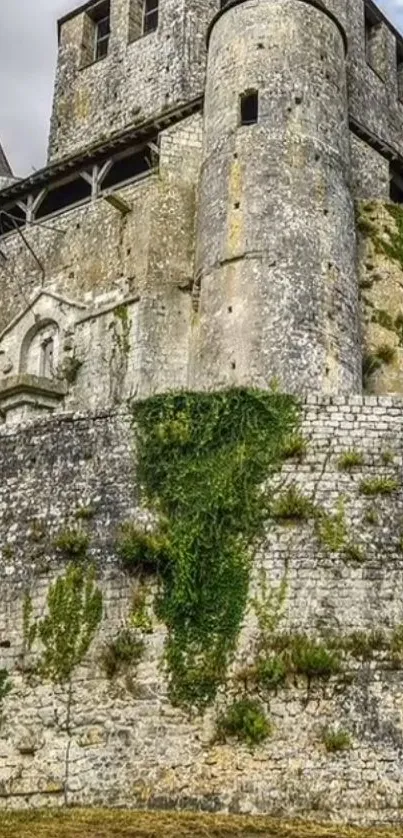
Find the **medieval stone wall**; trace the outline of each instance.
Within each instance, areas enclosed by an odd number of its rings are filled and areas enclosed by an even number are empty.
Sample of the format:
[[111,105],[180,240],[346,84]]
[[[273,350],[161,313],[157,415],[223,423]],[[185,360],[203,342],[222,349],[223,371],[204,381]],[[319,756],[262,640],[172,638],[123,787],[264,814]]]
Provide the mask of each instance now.
[[[23,807],[72,803],[194,807],[237,812],[284,812],[367,822],[401,819],[403,670],[398,659],[391,662],[385,651],[376,652],[371,660],[351,660],[343,678],[308,684],[302,676],[276,692],[259,696],[274,725],[271,737],[253,749],[230,740],[224,744],[214,741],[217,712],[226,704],[236,681],[204,715],[191,718],[169,704],[161,661],[165,631],[148,606],[153,628],[144,635],[145,649],[141,661],[129,675],[107,678],[98,660],[104,644],[129,624],[133,597],[138,581],[122,571],[116,556],[117,531],[122,521],[145,518],[139,507],[133,451],[133,432],[128,415],[111,412],[89,416],[69,415],[0,434],[0,546],[1,552],[0,665],[8,670],[12,689],[3,700],[0,733],[0,806]],[[314,519],[272,524],[256,554],[251,595],[258,595],[262,566],[273,592],[286,580],[286,599],[277,631],[305,630],[313,637],[326,637],[326,631],[340,636],[359,629],[366,637],[379,628],[388,635],[403,623],[403,570],[402,399],[383,397],[310,397],[304,403],[302,431],[309,447],[300,461],[288,461],[277,480],[280,493],[293,486],[331,517],[343,506],[346,545],[335,553],[319,535]],[[69,726],[66,721],[68,697],[65,686],[54,686],[31,668],[36,656],[24,653],[22,609],[24,593],[31,593],[34,617],[44,616],[49,583],[66,569],[66,559],[54,542],[67,527],[89,533],[89,556],[95,564],[104,596],[103,622],[86,659],[73,676]],[[242,630],[235,669],[252,659],[258,626],[250,609]],[[351,741],[348,750],[329,753],[323,743],[323,727],[347,729]],[[366,495],[361,481],[381,481],[393,486],[388,494]],[[354,449],[357,464],[347,471],[340,458]]]
[[401,134],[403,115],[402,92],[398,77],[396,39],[393,29],[384,22],[378,24],[371,40],[371,47],[366,50],[364,7],[362,0],[347,0],[347,32],[349,43],[349,112],[358,122],[380,139],[391,145],[401,154],[403,149]]
[[106,291],[125,290],[135,293],[148,286],[177,284],[187,286],[193,275],[195,192],[198,179],[202,140],[200,115],[196,115],[162,132],[159,172],[135,183],[120,187],[117,191],[132,210],[125,217],[102,198],[58,215],[26,230],[26,237],[40,264],[35,259],[18,234],[13,232],[2,238],[3,259],[0,270],[2,304],[0,322],[0,329],[4,328],[26,305],[34,291],[41,287],[49,287],[71,299],[83,300],[85,294],[96,295]]
[[[26,323],[22,316],[40,291],[49,291],[62,297],[52,314],[61,327],[69,301],[83,308],[81,319],[76,316],[75,336],[61,339],[60,350],[65,344],[80,362],[80,370],[67,408],[72,410],[105,407],[136,393],[145,395],[168,386],[186,387],[193,273],[196,197],[202,143],[201,116],[195,114],[161,133],[159,170],[140,181],[118,189],[118,194],[132,210],[124,216],[102,197],[24,230],[25,242],[16,231],[2,238],[3,257],[0,267],[1,298],[0,330],[12,326],[0,349],[0,371],[10,375],[9,344],[14,346],[12,375],[19,373],[18,359],[25,336]],[[130,303],[127,313],[125,347],[122,353],[121,325],[113,313],[122,302]],[[39,301],[35,310],[36,321],[49,316],[50,308]],[[61,351],[60,368],[65,364]]]
[[202,94],[206,59],[205,36],[208,21],[218,8],[218,0],[165,0],[160,9],[158,30],[130,42],[129,23],[131,0],[111,0],[111,35],[108,54],[105,58],[88,66],[83,66],[81,56],[85,13],[71,17],[61,26],[59,54],[49,148],[49,162],[74,153],[92,143],[109,137],[134,124],[177,104],[186,102]]
[[[129,43],[129,0],[112,0],[112,31],[109,54],[105,60],[83,67],[80,56],[82,48],[84,14],[73,16],[62,25],[51,132],[49,157],[51,161],[76,151],[87,144],[124,129],[135,121],[203,93],[206,61],[205,41],[208,27],[219,8],[218,0],[202,3],[198,0],[164,0],[160,9],[160,26],[157,32]],[[402,152],[403,107],[396,53],[396,38],[392,27],[384,21],[380,23],[368,57],[365,45],[364,0],[325,0],[324,5],[340,22],[346,33],[349,44],[349,110],[351,115],[370,131]],[[338,61],[336,54],[331,54],[332,61]]]

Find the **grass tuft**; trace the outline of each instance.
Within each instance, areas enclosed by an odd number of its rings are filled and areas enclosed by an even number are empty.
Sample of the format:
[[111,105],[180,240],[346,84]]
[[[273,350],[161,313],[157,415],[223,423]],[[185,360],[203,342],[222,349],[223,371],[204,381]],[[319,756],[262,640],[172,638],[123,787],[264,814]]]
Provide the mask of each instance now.
[[100,663],[107,677],[111,679],[123,671],[132,666],[136,666],[141,660],[144,650],[144,642],[133,634],[129,629],[123,629],[113,640],[105,644],[100,656]]
[[362,546],[354,542],[350,542],[345,546],[343,550],[344,558],[348,561],[358,564],[363,563],[366,559],[366,555],[364,550]]
[[60,532],[54,540],[54,547],[62,553],[64,557],[72,560],[83,560],[86,556],[90,540],[88,534],[79,529],[67,529]]
[[400,485],[397,479],[389,477],[381,477],[383,476],[361,481],[359,488],[360,493],[367,496],[385,495],[389,495],[398,490]]
[[311,500],[300,491],[297,486],[292,485],[283,493],[278,496],[273,502],[271,512],[273,518],[277,521],[289,522],[290,523],[301,521],[306,521],[313,517],[315,513],[315,507]]
[[272,730],[271,724],[265,714],[261,705],[258,701],[245,698],[235,702],[227,708],[225,712],[218,717],[217,724],[217,734],[218,740],[224,741],[228,738],[235,738],[252,746],[260,744],[271,734]]
[[323,545],[331,552],[340,552],[345,545],[348,534],[345,512],[344,499],[339,497],[336,510],[333,514],[322,511],[317,520],[316,525],[316,534]]
[[352,449],[347,451],[341,455],[338,461],[338,469],[341,471],[350,471],[357,467],[362,467],[364,464],[364,455],[360,452]]
[[344,752],[351,749],[351,737],[347,730],[326,728],[323,732],[322,737],[322,741],[326,749],[329,753]]

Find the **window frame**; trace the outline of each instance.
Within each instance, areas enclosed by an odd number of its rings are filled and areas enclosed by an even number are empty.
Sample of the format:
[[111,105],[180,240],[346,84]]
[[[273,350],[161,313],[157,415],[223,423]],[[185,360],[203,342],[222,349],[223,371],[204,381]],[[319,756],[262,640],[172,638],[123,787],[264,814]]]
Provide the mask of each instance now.
[[[143,0],[142,20],[141,31],[141,36],[145,36],[157,31],[159,23],[159,0]],[[155,25],[148,27],[148,22],[151,18],[155,17],[156,21]],[[149,5],[152,5],[152,8],[149,8]]]
[[[99,20],[94,21],[95,32],[94,33],[94,54],[93,58],[95,62],[107,57],[109,50],[109,44],[111,32],[110,21],[110,10],[109,13]],[[100,27],[107,21],[107,31],[105,35],[100,35]],[[106,43],[106,51],[100,55],[100,48]]]

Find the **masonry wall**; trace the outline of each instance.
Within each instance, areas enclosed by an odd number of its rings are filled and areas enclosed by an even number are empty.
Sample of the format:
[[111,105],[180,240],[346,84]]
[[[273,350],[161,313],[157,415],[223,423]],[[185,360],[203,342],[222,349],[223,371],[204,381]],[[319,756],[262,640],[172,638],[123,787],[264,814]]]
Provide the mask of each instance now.
[[[74,153],[90,143],[109,136],[165,108],[188,100],[203,93],[206,62],[205,44],[208,27],[219,7],[218,0],[211,0],[207,3],[193,0],[160,0],[160,24],[157,32],[129,43],[129,0],[112,0],[112,32],[108,57],[87,67],[80,66],[80,56],[83,37],[84,14],[76,15],[62,25],[49,150],[49,161]],[[349,111],[351,116],[369,131],[403,153],[403,115],[402,92],[399,82],[396,49],[396,36],[391,26],[384,22],[379,25],[368,64],[365,46],[364,0],[325,0],[324,4],[343,26],[348,40]]]
[[[132,373],[126,387],[122,386],[117,398],[123,399],[132,392],[148,394],[165,386],[180,387],[186,384],[193,273],[196,194],[200,163],[202,138],[200,114],[195,114],[162,132],[159,172],[116,190],[132,210],[124,216],[102,198],[49,219],[42,224],[24,228],[25,243],[17,232],[3,237],[1,247],[5,257],[0,266],[1,307],[0,331],[26,309],[34,294],[41,289],[53,291],[72,301],[87,305],[89,309],[128,298],[138,300],[134,312],[130,315],[133,327],[130,343]],[[69,409],[105,406],[115,401],[98,384],[98,375],[103,372],[104,356],[114,318],[110,318],[77,328],[77,352],[84,364]]]
[[40,266],[17,232],[2,238],[2,250],[6,258],[0,267],[1,301],[0,330],[26,306],[32,292],[40,287],[49,287],[70,298],[83,299],[85,294],[96,295],[105,291],[122,289],[134,293],[148,287],[189,284],[193,274],[195,191],[198,178],[202,140],[200,115],[196,114],[162,132],[159,173],[116,190],[132,210],[125,217],[102,198],[58,215],[26,230],[27,241],[36,254]]
[[[168,702],[161,663],[165,630],[153,617],[153,632],[145,635],[145,654],[129,685],[123,676],[108,681],[98,663],[102,644],[128,624],[135,579],[124,574],[116,558],[116,531],[121,521],[145,518],[139,506],[133,455],[133,432],[126,414],[107,413],[83,417],[68,415],[0,435],[0,552],[0,665],[8,668],[13,688],[3,702],[3,718],[0,730],[0,806],[10,808],[78,803],[202,808],[236,812],[272,812],[367,822],[401,820],[403,671],[399,663],[392,668],[382,653],[371,662],[354,662],[344,683],[336,679],[309,688],[303,679],[262,699],[275,727],[272,737],[253,751],[244,745],[214,743],[215,718],[226,697],[223,693],[204,717],[189,718]],[[270,527],[256,555],[251,592],[258,592],[261,565],[275,590],[288,568],[288,592],[281,630],[305,629],[315,638],[326,630],[345,633],[354,629],[391,631],[403,622],[403,575],[402,400],[383,397],[311,397],[303,407],[303,432],[308,441],[307,455],[299,463],[289,461],[281,476],[282,489],[295,482],[305,494],[332,514],[343,497],[349,537],[364,553],[359,563],[327,550],[317,537],[313,521]],[[53,541],[66,526],[82,526],[91,536],[90,554],[96,565],[104,595],[104,620],[85,664],[75,673],[70,736],[66,733],[66,691],[33,674],[22,654],[22,597],[27,590],[32,594],[35,617],[44,613],[46,592],[51,579],[66,566]],[[329,724],[349,730],[353,747],[346,752],[329,754],[322,744],[322,729]],[[396,478],[400,487],[388,496],[367,498],[358,490],[362,478]],[[256,626],[250,612],[242,629],[236,667],[250,660],[256,638]],[[351,447],[363,454],[363,465],[350,473],[339,470],[339,456]],[[77,509],[92,505],[93,517],[78,522]],[[377,523],[368,523],[368,512],[375,507]]]
[[398,84],[396,38],[391,28],[384,23],[380,23],[376,36],[376,41],[370,55],[366,56],[365,44],[364,3],[360,0],[348,0],[347,7],[347,32],[349,43],[349,112],[358,122],[378,137],[393,146],[401,154],[403,150],[402,137],[403,109],[401,89]]
[[[266,387],[274,377],[285,391],[360,392],[361,378],[354,214],[349,185],[350,159],[344,41],[338,23],[321,9],[299,0],[244,2],[225,9],[211,30],[206,90],[204,159],[201,182],[197,250],[197,277],[200,284],[200,329],[195,333],[194,374],[195,387],[239,383]],[[258,91],[259,113],[257,124],[240,125],[240,95],[250,90]]]
[[75,15],[61,26],[57,75],[49,147],[49,162],[68,156],[93,143],[111,136],[168,108],[190,100],[202,94],[206,56],[205,37],[208,21],[218,8],[218,0],[164,0],[160,7],[158,30],[131,42],[129,36],[129,9],[131,0],[111,0],[111,34],[107,58],[87,66],[82,66],[81,55],[85,14]]

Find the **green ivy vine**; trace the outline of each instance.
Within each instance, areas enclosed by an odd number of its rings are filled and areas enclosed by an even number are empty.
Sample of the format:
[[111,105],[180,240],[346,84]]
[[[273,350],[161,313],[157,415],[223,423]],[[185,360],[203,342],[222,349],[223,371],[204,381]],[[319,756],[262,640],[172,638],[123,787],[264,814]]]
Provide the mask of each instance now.
[[165,656],[169,679],[169,693],[172,703],[186,708],[202,708],[213,701],[219,687],[224,683],[227,669],[236,645],[247,602],[252,547],[263,532],[263,525],[269,514],[272,493],[261,486],[281,466],[282,460],[289,455],[289,442],[294,438],[299,419],[298,407],[292,396],[244,389],[235,389],[216,393],[174,393],[154,397],[133,406],[133,415],[136,427],[139,475],[144,503],[158,514],[159,526],[155,534],[140,533],[135,526],[124,528],[120,545],[122,557],[127,565],[140,573],[157,572],[161,583],[156,609],[168,628]]
[[72,737],[71,719],[73,700],[73,672],[83,661],[92,643],[102,618],[103,610],[103,599],[101,590],[96,585],[94,568],[70,563],[64,575],[58,577],[48,590],[47,597],[47,613],[41,619],[33,620],[33,608],[31,596],[27,592],[23,605],[23,629],[25,653],[29,652],[38,640],[40,644],[40,651],[35,669],[36,674],[66,688],[66,716],[64,726],[67,736],[67,743],[64,761],[64,803],[68,804],[70,760],[70,752]]
[[25,647],[28,652],[37,639],[41,644],[41,652],[37,669],[39,673],[56,683],[62,684],[70,681],[74,670],[82,661],[88,651],[102,618],[103,605],[101,590],[96,587],[94,568],[85,569],[79,565],[70,564],[64,576],[60,576],[49,588],[47,596],[47,614],[40,620],[32,621],[32,599],[27,593],[23,607],[23,626]]

